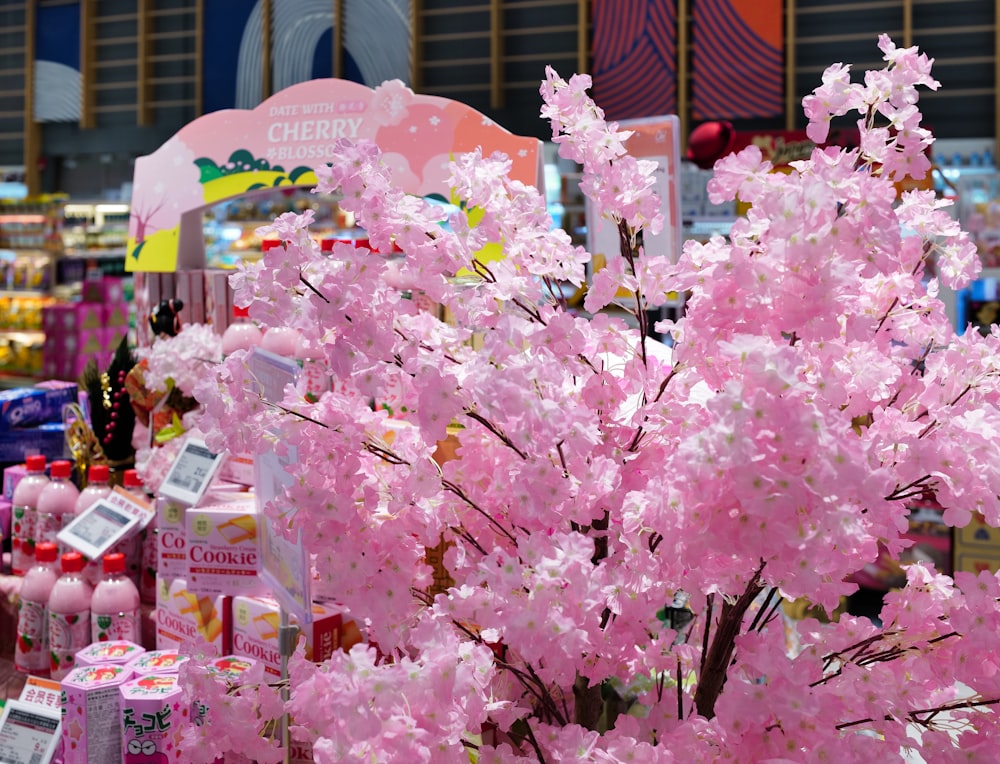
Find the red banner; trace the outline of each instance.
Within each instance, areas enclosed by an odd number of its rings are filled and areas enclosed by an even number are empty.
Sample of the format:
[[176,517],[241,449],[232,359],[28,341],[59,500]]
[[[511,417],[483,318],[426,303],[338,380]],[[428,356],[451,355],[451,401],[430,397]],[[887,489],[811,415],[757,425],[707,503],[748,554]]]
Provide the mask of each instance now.
[[754,118],[781,116],[784,110],[783,21],[781,0],[701,0],[693,4],[693,44],[692,99],[693,115],[696,120]]
[[607,118],[617,120],[674,114],[677,110],[676,94],[677,24],[675,0],[592,0],[592,25],[593,95],[596,102],[605,112]]

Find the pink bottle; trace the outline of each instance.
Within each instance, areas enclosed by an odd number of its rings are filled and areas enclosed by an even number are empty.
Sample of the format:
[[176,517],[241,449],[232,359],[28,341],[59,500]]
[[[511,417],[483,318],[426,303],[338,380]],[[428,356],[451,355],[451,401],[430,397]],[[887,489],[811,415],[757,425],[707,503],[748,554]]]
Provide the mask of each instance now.
[[[143,541],[141,533],[137,533],[122,540],[112,548],[111,552],[119,552],[125,555],[126,573],[138,587],[140,583],[142,574],[142,549]],[[135,469],[127,469],[123,476],[123,488],[143,502],[149,502],[149,497],[143,483]]]
[[23,575],[27,572],[31,562],[27,552],[33,549],[37,536],[37,501],[42,490],[50,481],[45,473],[46,459],[43,455],[33,455],[26,458],[27,473],[16,486],[12,498],[12,572],[16,575]]
[[109,484],[110,474],[109,466],[102,464],[95,464],[90,467],[88,473],[88,485],[79,493],[74,510],[74,515],[80,515],[98,500],[106,498],[112,492]]
[[[98,500],[106,498],[111,492],[109,483],[110,471],[108,465],[96,464],[90,467],[88,473],[88,484],[80,493],[75,504],[74,515],[79,516]],[[101,568],[100,560],[87,562],[84,572],[84,576],[91,585],[96,585],[100,578]]]
[[75,516],[75,509],[80,491],[70,479],[72,472],[72,464],[68,461],[61,460],[52,462],[50,469],[51,480],[43,489],[39,495],[37,503],[37,517],[38,525],[37,538],[39,542],[47,542],[58,543],[56,536]]
[[50,671],[47,620],[47,607],[51,591],[59,575],[56,569],[57,546],[50,543],[39,543],[34,551],[36,562],[25,575],[20,591],[14,664],[16,669],[38,676],[48,676]]
[[[156,580],[158,561],[158,537],[157,522],[155,514],[153,518],[142,532],[140,545],[138,586],[141,601],[148,604],[156,604]],[[131,480],[136,483],[138,488],[142,488],[142,497],[147,498],[142,482],[138,477],[135,470],[127,470],[125,476],[126,485]]]
[[50,674],[53,679],[62,680],[75,666],[75,653],[90,643],[90,609],[92,589],[83,576],[84,557],[76,552],[62,554],[61,563],[62,574],[55,583],[49,596],[48,609]]
[[225,330],[222,336],[221,348],[223,356],[227,356],[238,350],[248,350],[261,344],[263,333],[259,327],[250,321],[247,308],[233,307],[234,320]]
[[132,580],[125,575],[125,556],[120,553],[108,553],[103,558],[103,580],[94,588],[90,608],[91,643],[118,640],[127,640],[134,643],[141,643],[140,624],[140,597],[139,592]]
[[299,344],[299,332],[295,329],[287,327],[272,327],[265,330],[260,346],[264,350],[290,358],[294,357]]

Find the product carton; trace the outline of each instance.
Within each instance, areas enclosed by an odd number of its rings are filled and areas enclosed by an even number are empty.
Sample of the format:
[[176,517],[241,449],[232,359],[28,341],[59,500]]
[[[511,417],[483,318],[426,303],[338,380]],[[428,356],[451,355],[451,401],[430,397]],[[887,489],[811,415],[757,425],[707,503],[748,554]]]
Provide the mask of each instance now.
[[0,540],[12,537],[11,536],[12,503],[7,500],[0,500]]
[[14,490],[19,482],[27,473],[27,469],[26,465],[22,463],[6,467],[3,472],[3,499],[7,501],[12,501]]
[[216,647],[222,653],[229,652],[228,647],[231,632],[229,626],[230,609],[229,596],[200,596],[188,591],[187,582],[182,578],[169,579],[157,576],[156,650],[179,648],[182,642],[200,637]]
[[94,329],[98,329],[104,325],[104,306],[100,304],[79,302],[72,305],[75,311],[75,328],[78,334],[81,330]]
[[203,594],[259,594],[267,591],[258,577],[258,517],[254,503],[244,501],[186,510],[186,530],[185,539],[188,563],[187,581],[190,590]]
[[103,303],[108,304],[125,302],[123,278],[106,276],[95,279],[87,279],[82,283],[81,299],[85,302]]
[[120,665],[126,665],[146,651],[142,646],[127,640],[112,640],[114,641],[95,642],[77,652],[75,657],[77,666],[89,666],[109,664]]
[[50,461],[67,458],[68,454],[62,422],[45,424],[31,428],[14,428],[7,430],[0,429],[0,463],[22,463],[26,456],[34,454],[44,455]]
[[244,486],[254,486],[254,460],[252,455],[247,453],[234,453],[230,452],[219,469],[219,479]]
[[188,564],[186,550],[185,507],[177,501],[158,496],[156,504],[157,575],[170,578],[187,576]]
[[[265,672],[274,676],[280,676],[280,658],[278,638],[280,615],[277,602],[271,598],[237,596],[232,599],[232,626],[233,650],[235,654],[255,658],[263,663]],[[338,649],[349,650],[353,645],[363,641],[358,625],[336,606],[313,603],[313,623],[299,625],[299,638],[305,641],[306,658],[318,662],[326,660]]]
[[101,759],[101,761],[144,762],[181,762],[180,746],[182,733],[190,718],[188,706],[183,700],[183,692],[176,675],[153,674],[136,678],[120,686],[121,706],[119,718],[121,739],[120,758]]
[[29,427],[44,423],[62,422],[62,409],[65,404],[76,402],[78,389],[76,385],[63,383],[61,387],[43,388],[38,387],[28,388],[19,388],[0,391],[0,428],[7,429],[22,427]]
[[149,651],[135,657],[128,665],[136,676],[151,674],[176,674],[181,664],[190,659],[188,656],[179,654],[177,650],[171,649]]
[[132,678],[132,672],[124,666],[112,664],[75,667],[62,681],[62,761],[66,764],[88,764],[92,762],[109,762],[118,761],[121,744],[121,686]]

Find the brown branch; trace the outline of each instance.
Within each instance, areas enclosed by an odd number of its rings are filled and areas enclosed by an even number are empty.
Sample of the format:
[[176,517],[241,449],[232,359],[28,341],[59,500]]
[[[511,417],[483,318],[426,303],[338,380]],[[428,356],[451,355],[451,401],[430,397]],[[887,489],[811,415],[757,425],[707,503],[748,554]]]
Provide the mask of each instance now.
[[464,492],[461,487],[451,481],[442,478],[442,485],[445,490],[451,493],[467,504],[471,508],[485,518],[491,526],[512,542],[516,544],[516,538],[505,528],[488,512],[481,507]]
[[300,270],[300,281],[311,291],[325,302],[330,305],[330,300],[324,295],[311,283],[307,280]]
[[496,425],[478,413],[466,407],[463,411],[465,415],[482,425],[508,447],[514,451],[522,460],[528,460],[527,454],[516,446],[510,438]]

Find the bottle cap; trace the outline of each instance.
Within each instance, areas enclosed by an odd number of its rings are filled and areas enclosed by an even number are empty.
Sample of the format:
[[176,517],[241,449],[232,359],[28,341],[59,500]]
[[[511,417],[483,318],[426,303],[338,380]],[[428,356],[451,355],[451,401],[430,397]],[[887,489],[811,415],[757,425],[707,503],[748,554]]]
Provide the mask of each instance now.
[[92,482],[107,482],[110,477],[110,471],[108,465],[104,464],[94,464],[89,469],[89,480]]
[[45,470],[46,464],[46,457],[43,455],[30,455],[32,456],[27,456],[25,461],[26,467],[29,472],[41,472]]
[[35,547],[35,554],[36,560],[40,563],[54,563],[58,556],[58,548],[56,544],[51,542],[40,542]]
[[125,571],[125,557],[123,553],[112,553],[103,556],[103,572],[106,574],[123,574]]
[[72,466],[69,461],[61,460],[52,462],[50,472],[52,478],[63,479],[67,479],[71,476]]
[[143,482],[138,475],[137,470],[133,469],[127,469],[124,474],[123,479],[123,484],[125,488],[134,487],[145,487]]
[[62,555],[61,562],[61,568],[63,573],[77,573],[82,572],[85,566],[85,562],[83,556],[77,552],[69,552]]

